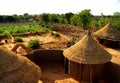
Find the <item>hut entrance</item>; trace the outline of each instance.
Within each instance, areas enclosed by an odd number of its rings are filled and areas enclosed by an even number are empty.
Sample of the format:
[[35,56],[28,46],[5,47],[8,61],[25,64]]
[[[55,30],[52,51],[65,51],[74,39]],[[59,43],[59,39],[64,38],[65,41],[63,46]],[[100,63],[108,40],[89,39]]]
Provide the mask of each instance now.
[[105,40],[104,43],[104,45],[112,48],[118,48],[119,46],[119,41],[117,41]]
[[100,39],[99,42],[100,44],[104,44],[104,39]]
[[68,74],[69,73],[68,70],[69,67],[68,60],[66,57],[64,60],[65,72]]

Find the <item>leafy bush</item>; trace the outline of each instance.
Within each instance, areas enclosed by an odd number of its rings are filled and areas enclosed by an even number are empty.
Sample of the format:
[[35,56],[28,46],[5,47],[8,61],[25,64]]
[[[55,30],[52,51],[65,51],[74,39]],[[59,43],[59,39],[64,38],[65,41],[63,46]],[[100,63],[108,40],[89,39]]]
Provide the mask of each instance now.
[[58,33],[53,34],[56,36],[54,37],[60,37],[60,34]]
[[51,35],[55,37],[60,37],[60,34],[56,32],[51,32]]
[[28,42],[28,46],[31,48],[36,49],[39,47],[39,40],[31,40]]
[[23,42],[23,39],[22,38],[17,36],[17,37],[14,38],[16,42]]
[[69,47],[75,44],[76,39],[75,39],[73,36],[69,42],[67,42],[67,47]]

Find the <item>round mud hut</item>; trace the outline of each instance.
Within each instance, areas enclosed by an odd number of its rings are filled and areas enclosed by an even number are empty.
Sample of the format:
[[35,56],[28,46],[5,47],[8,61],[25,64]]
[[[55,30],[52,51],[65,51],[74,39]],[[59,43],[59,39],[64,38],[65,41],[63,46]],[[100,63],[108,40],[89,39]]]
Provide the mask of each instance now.
[[86,35],[78,42],[72,46],[63,51],[63,55],[67,58],[69,62],[68,63],[68,74],[70,74],[73,78],[77,80],[81,83],[85,81],[88,83],[97,83],[97,82],[100,78],[101,80],[104,72],[105,64],[105,63],[109,62],[111,59],[111,55],[96,43],[96,42],[92,37],[90,31],[89,31],[87,35]]
[[0,83],[38,83],[38,81],[40,78],[41,71],[40,67],[39,67],[32,62],[28,59],[25,57],[18,55],[17,55],[11,51],[8,50],[1,47],[0,48]]
[[112,23],[108,23],[108,24],[104,26],[104,27],[99,30],[95,32],[94,33],[94,34],[97,39],[98,43],[99,43],[108,47],[117,48],[118,48],[120,39],[120,32],[115,28],[110,24]]

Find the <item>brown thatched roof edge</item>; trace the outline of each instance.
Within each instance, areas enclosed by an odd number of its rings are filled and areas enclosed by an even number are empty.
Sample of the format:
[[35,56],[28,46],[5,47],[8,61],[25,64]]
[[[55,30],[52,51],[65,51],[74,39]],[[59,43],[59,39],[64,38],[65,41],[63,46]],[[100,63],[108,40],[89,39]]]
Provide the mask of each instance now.
[[27,58],[20,55],[16,55],[16,54],[8,50],[1,47],[0,48],[0,83],[37,83],[40,77],[41,71],[41,69],[36,65],[28,59]]

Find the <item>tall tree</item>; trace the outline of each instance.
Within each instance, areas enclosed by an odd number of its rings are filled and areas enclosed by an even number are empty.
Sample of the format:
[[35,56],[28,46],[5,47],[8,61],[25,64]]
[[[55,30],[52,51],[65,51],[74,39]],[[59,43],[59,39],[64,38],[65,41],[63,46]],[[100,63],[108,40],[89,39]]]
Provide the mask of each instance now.
[[85,29],[88,28],[92,17],[92,14],[89,12],[92,10],[84,9],[86,10],[82,10],[79,14],[80,18],[81,22],[80,20],[81,23],[79,23],[83,25],[81,26]]
[[65,17],[68,23],[70,24],[70,19],[74,14],[70,12],[69,13],[65,13]]
[[24,16],[24,21],[28,21],[29,19],[29,15],[30,14],[26,13],[22,16]]
[[98,21],[99,28],[100,28],[106,25],[107,23],[111,22],[111,19],[106,16],[102,13],[101,14],[101,15]]
[[59,22],[58,15],[56,14],[49,14],[49,21],[51,22],[58,23]]
[[44,13],[40,15],[42,16],[41,17],[44,22],[49,22],[49,14]]
[[112,15],[114,16],[113,22],[113,26],[117,28],[119,31],[120,29],[120,12],[116,12]]
[[81,25],[80,22],[81,24],[80,19],[80,18],[78,14],[74,14],[71,18],[70,21],[71,19],[71,24],[77,25]]
[[15,15],[14,13],[13,17],[17,23],[19,20],[19,19],[16,13]]
[[38,15],[34,15],[33,18],[35,22],[39,22],[40,20],[40,16]]
[[113,16],[120,16],[120,12],[114,12]]

